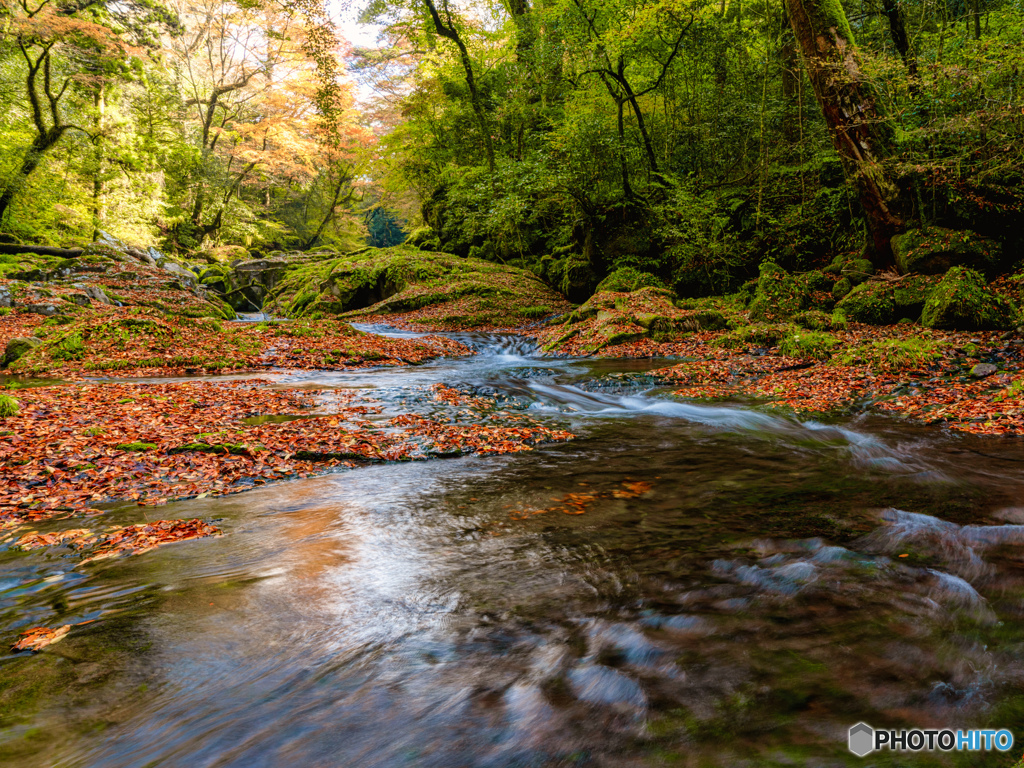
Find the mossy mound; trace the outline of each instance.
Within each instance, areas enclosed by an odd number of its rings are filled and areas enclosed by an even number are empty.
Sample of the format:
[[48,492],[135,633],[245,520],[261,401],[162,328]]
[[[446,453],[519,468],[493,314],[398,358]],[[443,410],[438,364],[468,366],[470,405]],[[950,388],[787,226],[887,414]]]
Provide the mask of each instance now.
[[831,308],[834,301],[832,294],[833,281],[822,272],[817,270],[800,274],[791,274],[774,263],[768,262],[761,265],[759,278],[750,305],[750,319],[759,322],[774,322],[787,320],[802,311],[814,308]]
[[11,397],[6,395],[0,395],[0,418],[17,416],[20,412],[20,407],[18,401]]
[[807,332],[797,326],[786,323],[756,323],[741,327],[719,337],[714,343],[719,346],[736,349],[757,348],[771,348],[777,346],[784,338]]
[[565,318],[560,326],[545,338],[545,351],[557,351],[570,342],[572,347],[587,352],[595,352],[605,347],[648,339],[659,342],[681,338],[686,334],[703,330],[718,330],[726,327],[727,319],[724,311],[708,306],[679,308],[673,294],[666,289],[647,287],[628,293],[604,292],[596,294]]
[[[100,315],[85,316],[65,325],[56,325],[46,329],[43,343],[26,351],[8,367],[11,373],[33,375],[70,375],[150,369],[183,368],[211,371],[252,367],[260,351],[260,344],[241,328],[226,329],[215,319],[164,317],[151,310],[119,310]],[[39,329],[36,334],[44,335],[44,329]]]
[[938,282],[938,277],[922,276],[908,276],[898,280],[873,280],[856,286],[836,304],[835,311],[850,321],[876,325],[889,325],[905,318],[914,321],[919,319],[928,297]]
[[531,272],[481,260],[418,250],[405,245],[384,249],[368,249],[363,252],[290,264],[272,291],[265,305],[270,311],[290,317],[308,317],[326,314],[347,314],[351,317],[408,313],[431,308],[416,320],[425,325],[473,327],[478,326],[515,327],[568,308],[564,300]]
[[663,281],[654,275],[629,267],[623,267],[614,271],[597,286],[597,292],[614,292],[618,293],[631,292],[647,287],[665,288]]
[[954,266],[941,280],[929,296],[922,312],[922,324],[927,327],[951,330],[969,330],[1006,329],[1014,327],[1018,321],[1018,310],[1010,301],[988,289],[981,274],[968,268]]
[[781,338],[778,343],[780,354],[790,357],[828,360],[836,348],[840,344],[839,339],[827,332],[805,330],[801,329]]
[[901,273],[941,274],[956,266],[964,266],[987,271],[999,264],[1002,254],[999,243],[968,230],[957,231],[939,227],[931,227],[927,232],[917,229],[893,237],[891,242],[897,265]]

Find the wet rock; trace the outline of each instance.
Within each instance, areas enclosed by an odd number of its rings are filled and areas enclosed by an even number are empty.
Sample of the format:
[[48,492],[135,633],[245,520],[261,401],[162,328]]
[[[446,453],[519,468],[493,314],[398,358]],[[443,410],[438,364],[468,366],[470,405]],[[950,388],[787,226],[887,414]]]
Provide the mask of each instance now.
[[36,347],[43,343],[42,340],[34,337],[14,337],[7,343],[0,367],[6,367]]
[[709,634],[713,632],[713,628],[707,620],[699,616],[685,615],[676,615],[674,616],[657,616],[647,617],[641,620],[642,625],[658,630],[678,634]]
[[928,573],[934,578],[934,586],[929,594],[930,598],[939,602],[953,605],[967,610],[976,620],[986,623],[992,623],[997,619],[985,600],[970,583],[958,576],[932,569],[928,569]]
[[996,365],[988,363],[979,363],[972,368],[970,372],[971,375],[977,378],[984,378],[997,372],[998,368]]
[[507,689],[503,697],[503,701],[508,717],[515,729],[530,732],[551,722],[554,717],[554,710],[546,700],[540,688],[535,685],[519,682]]
[[619,706],[641,710],[646,709],[647,698],[639,684],[621,672],[604,666],[584,663],[571,670],[567,677],[570,689],[579,700],[593,704],[609,706]]
[[652,643],[644,634],[628,624],[619,623],[611,624],[601,621],[595,621],[588,633],[588,646],[591,657],[598,658],[616,657],[630,664],[638,666],[647,666],[662,658],[666,652]]
[[800,560],[772,567],[751,566],[723,560],[715,560],[712,565],[712,571],[718,575],[755,588],[761,591],[789,595],[797,593],[816,580],[818,573],[815,565],[807,561]]

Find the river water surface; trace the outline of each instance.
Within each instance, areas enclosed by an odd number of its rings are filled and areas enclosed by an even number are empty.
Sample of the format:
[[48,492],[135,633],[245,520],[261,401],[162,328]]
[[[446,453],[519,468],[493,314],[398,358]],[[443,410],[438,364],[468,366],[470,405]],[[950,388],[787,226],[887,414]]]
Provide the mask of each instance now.
[[[421,395],[434,382],[501,398],[578,439],[518,454],[381,465],[268,485],[235,496],[111,510],[110,522],[197,516],[217,523],[227,535],[166,546],[144,555],[77,568],[64,551],[0,552],[0,602],[4,631],[95,620],[37,656],[11,655],[0,664],[0,763],[13,766],[289,766],[433,766],[864,765],[846,751],[846,730],[861,719],[877,727],[1007,727],[1024,748],[1024,448],[1019,440],[955,436],[890,420],[865,418],[825,424],[772,415],[750,404],[699,405],[675,400],[641,375],[671,361],[563,360],[536,357],[522,339],[466,335],[481,355],[404,369],[279,375],[282,386],[358,388],[393,413],[444,408]],[[940,753],[875,759],[874,765],[1010,765],[1021,749],[966,759]],[[570,493],[586,496],[583,514],[534,513],[559,505]]]

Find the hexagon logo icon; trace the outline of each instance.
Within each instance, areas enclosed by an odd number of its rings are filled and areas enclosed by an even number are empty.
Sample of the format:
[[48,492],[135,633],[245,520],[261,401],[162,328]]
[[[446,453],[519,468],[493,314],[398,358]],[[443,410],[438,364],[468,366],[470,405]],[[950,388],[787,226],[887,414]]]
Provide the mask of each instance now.
[[863,757],[873,751],[873,728],[862,722],[850,727],[848,735],[848,746],[850,751],[859,757]]

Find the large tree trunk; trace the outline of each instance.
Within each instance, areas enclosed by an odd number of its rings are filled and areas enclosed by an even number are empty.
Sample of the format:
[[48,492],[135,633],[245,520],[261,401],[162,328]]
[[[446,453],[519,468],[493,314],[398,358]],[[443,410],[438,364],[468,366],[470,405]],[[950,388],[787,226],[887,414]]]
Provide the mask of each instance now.
[[890,242],[892,236],[902,231],[904,224],[897,211],[898,191],[881,163],[891,152],[892,134],[877,105],[871,88],[858,65],[853,35],[839,0],[785,0],[786,10],[802,53],[806,69],[823,113],[834,145],[856,185],[865,214],[873,246],[873,262],[878,266],[889,266],[894,262]]

